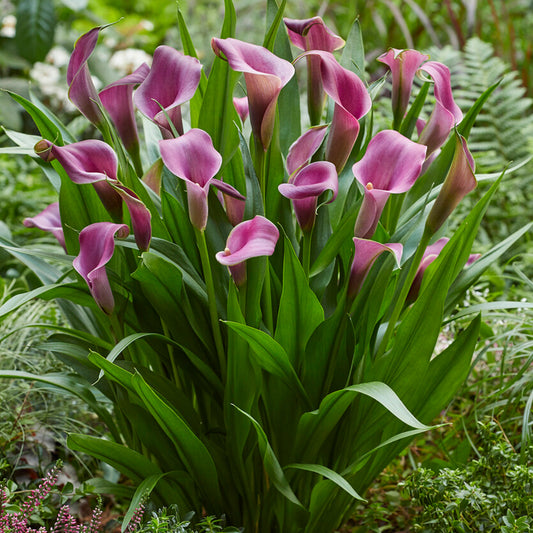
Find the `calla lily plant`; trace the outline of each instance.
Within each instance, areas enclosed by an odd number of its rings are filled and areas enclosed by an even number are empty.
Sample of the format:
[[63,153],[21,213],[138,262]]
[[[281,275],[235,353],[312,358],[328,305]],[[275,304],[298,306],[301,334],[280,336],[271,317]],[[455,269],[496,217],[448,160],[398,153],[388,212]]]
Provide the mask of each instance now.
[[[465,270],[478,228],[497,183],[460,219],[454,209],[476,185],[475,167],[465,139],[490,88],[473,109],[460,111],[453,98],[448,68],[413,50],[391,50],[379,59],[392,71],[392,103],[388,129],[377,131],[372,118],[374,102],[391,94],[367,76],[356,24],[347,43],[317,17],[304,20],[284,19],[282,10],[271,18],[263,44],[242,42],[235,34],[235,12],[232,0],[225,0],[226,13],[220,36],[212,38],[212,67],[207,71],[198,59],[182,13],[178,13],[181,42],[156,47],[151,63],[95,92],[88,60],[105,28],[95,28],[79,38],[72,53],[66,82],[72,102],[88,120],[82,141],[38,102],[16,97],[35,120],[43,139],[7,132],[24,155],[31,151],[58,191],[58,201],[23,224],[53,233],[60,245],[56,254],[24,249],[2,238],[0,243],[34,270],[42,285],[0,307],[0,317],[35,297],[56,298],[66,323],[59,333],[50,331],[51,349],[73,367],[67,379],[39,377],[84,399],[109,429],[105,439],[82,434],[69,435],[69,448],[95,456],[126,475],[137,490],[133,502],[150,497],[159,505],[178,504],[180,511],[223,515],[248,533],[328,533],[337,529],[380,472],[416,434],[428,430],[468,373],[482,318],[463,314],[460,332],[445,351],[434,353],[442,323],[452,321],[460,298],[490,264],[521,236],[517,233]],[[409,105],[416,71],[434,85],[435,109],[429,118],[411,116]],[[294,64],[307,66],[309,113],[300,114],[300,96]],[[419,137],[411,134],[417,118],[426,118]],[[269,0],[269,14],[278,10],[275,1]],[[413,127],[402,127],[406,114]]]

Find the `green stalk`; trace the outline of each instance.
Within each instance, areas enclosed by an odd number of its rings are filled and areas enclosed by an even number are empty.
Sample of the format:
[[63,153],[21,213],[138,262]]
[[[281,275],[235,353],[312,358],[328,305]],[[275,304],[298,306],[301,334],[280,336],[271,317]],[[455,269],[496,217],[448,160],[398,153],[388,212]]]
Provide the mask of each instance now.
[[417,248],[406,278],[401,288],[400,294],[396,300],[392,313],[390,317],[386,331],[382,339],[378,350],[376,354],[376,358],[380,357],[385,353],[386,349],[404,305],[406,299],[424,253],[431,238],[433,233],[425,227],[424,232]]
[[265,325],[270,332],[274,335],[273,314],[272,306],[271,289],[271,283],[269,266],[267,258],[263,290],[262,294],[264,314],[264,321]]
[[263,207],[266,214],[266,153],[263,147],[261,140],[254,136],[254,152],[253,156],[254,162],[254,166],[260,186],[261,195],[263,200]]
[[208,299],[209,311],[214,338],[219,362],[219,366],[223,382],[225,381],[226,371],[226,364],[224,348],[220,329],[216,302],[216,298],[214,285],[205,235],[204,231],[194,228],[197,240],[205,280]]
[[310,261],[311,253],[311,247],[312,229],[303,233],[302,256],[302,264],[307,280],[309,280]]

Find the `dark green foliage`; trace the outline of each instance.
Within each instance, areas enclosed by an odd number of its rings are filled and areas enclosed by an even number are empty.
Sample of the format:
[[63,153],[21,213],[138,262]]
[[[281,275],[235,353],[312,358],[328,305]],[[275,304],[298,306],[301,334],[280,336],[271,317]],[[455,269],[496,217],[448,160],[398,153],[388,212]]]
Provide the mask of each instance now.
[[31,62],[40,61],[44,58],[53,45],[56,22],[53,0],[20,0],[16,12],[17,22],[15,40],[20,55]]

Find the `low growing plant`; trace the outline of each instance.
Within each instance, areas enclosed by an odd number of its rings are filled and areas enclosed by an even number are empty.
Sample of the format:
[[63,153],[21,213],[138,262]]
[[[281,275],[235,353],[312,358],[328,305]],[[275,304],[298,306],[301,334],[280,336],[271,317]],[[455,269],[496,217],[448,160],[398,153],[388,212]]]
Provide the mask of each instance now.
[[[158,505],[177,504],[181,511],[226,516],[249,532],[270,531],[321,533],[335,530],[379,472],[441,411],[468,373],[480,323],[479,315],[461,330],[448,348],[432,357],[443,320],[451,318],[466,289],[530,227],[524,227],[480,257],[470,255],[476,232],[498,180],[447,239],[447,219],[463,197],[477,185],[466,139],[479,110],[494,87],[488,89],[464,116],[452,97],[448,68],[413,50],[390,50],[379,58],[392,71],[393,128],[373,131],[372,104],[380,95],[383,79],[367,86],[359,25],[354,25],[339,61],[333,53],[346,43],[318,19],[282,21],[284,3],[268,2],[266,35],[262,47],[235,39],[235,10],[228,0],[220,39],[213,38],[214,64],[207,75],[197,57],[181,12],[178,16],[184,54],[166,45],[156,48],[151,68],[146,65],[97,92],[91,80],[88,61],[104,28],[95,28],[78,39],[67,70],[70,99],[98,131],[97,138],[78,141],[38,100],[11,95],[34,117],[43,139],[7,132],[23,154],[35,149],[39,162],[58,190],[59,201],[24,223],[52,232],[66,253],[53,253],[1,240],[5,249],[33,268],[43,285],[13,298],[0,308],[3,316],[36,297],[56,298],[70,327],[57,327],[51,336],[56,354],[71,365],[72,374],[33,377],[81,396],[109,428],[109,439],[71,434],[68,446],[108,462],[138,484],[132,509],[150,492]],[[307,66],[308,129],[301,133],[300,96],[293,63]],[[414,141],[415,124],[428,92],[435,101],[434,111]],[[409,107],[412,80],[417,70],[429,78]],[[290,43],[304,51],[293,61]]]

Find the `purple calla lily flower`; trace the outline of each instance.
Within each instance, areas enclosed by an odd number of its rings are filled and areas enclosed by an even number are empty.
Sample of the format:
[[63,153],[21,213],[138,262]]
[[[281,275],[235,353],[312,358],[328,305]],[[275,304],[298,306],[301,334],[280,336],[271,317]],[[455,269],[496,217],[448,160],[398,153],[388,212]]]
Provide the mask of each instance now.
[[426,223],[427,227],[433,234],[440,228],[462,199],[467,194],[473,190],[477,185],[474,171],[476,166],[474,160],[468,149],[466,141],[462,136],[456,133],[456,143],[454,156],[450,168],[435,202],[428,216]]
[[355,236],[368,239],[373,235],[386,202],[391,193],[396,194],[403,193],[410,189],[420,174],[425,159],[426,147],[410,140],[394,130],[385,130],[378,133],[370,142],[366,152],[362,159],[353,165],[353,172],[356,178],[364,188],[364,198],[355,225]]
[[103,118],[102,113],[98,105],[100,101],[95,87],[90,74],[87,62],[97,43],[99,34],[101,27],[96,27],[80,37],[76,42],[67,69],[67,83],[69,87],[68,94],[70,99],[85,117],[92,123],[98,126],[103,122]]
[[355,253],[354,259],[352,263],[350,274],[348,290],[348,297],[352,299],[357,295],[367,275],[377,258],[384,252],[393,253],[399,266],[403,251],[403,246],[399,243],[395,243],[383,244],[370,240],[354,237]]
[[65,239],[60,217],[59,202],[54,202],[44,209],[42,212],[35,216],[30,218],[25,218],[23,221],[23,225],[28,228],[33,227],[52,233],[66,252]]
[[[183,134],[183,129],[181,113],[181,105],[192,98],[199,84],[201,73],[201,65],[198,59],[188,56],[168,46],[163,45],[156,48],[153,55],[153,62],[149,73],[134,94],[134,102],[140,111],[159,126],[164,138],[173,138],[172,127],[173,125],[179,134]],[[170,119],[172,126],[168,124]]]
[[326,159],[335,164],[338,173],[341,172],[349,156],[357,138],[360,129],[359,120],[371,109],[371,100],[364,84],[357,75],[341,66],[330,52],[316,50],[303,53],[300,57],[313,56],[320,58],[320,70],[323,89],[335,102],[334,112],[326,146]]
[[323,141],[327,132],[327,125],[316,126],[309,129],[294,142],[290,147],[288,152],[286,164],[289,175],[290,176],[307,164],[313,155],[317,152]]
[[162,158],[164,163],[171,172],[186,182],[189,212],[190,220],[194,227],[201,231],[205,229],[207,223],[208,213],[207,197],[210,185],[214,185],[224,193],[244,201],[244,198],[236,189],[220,180],[213,178],[219,170],[222,163],[222,157],[216,150],[208,133],[199,129],[192,129],[185,134],[175,139],[161,140],[159,144]]
[[119,238],[125,238],[129,232],[128,226],[124,224],[116,224],[108,222],[99,222],[86,227],[80,233],[80,253],[73,261],[73,267],[85,280],[94,299],[101,309],[108,314],[112,314],[114,307],[114,299],[105,268],[114,253],[114,238],[117,233]]
[[304,232],[309,232],[314,226],[316,214],[318,197],[328,190],[332,192],[332,196],[327,203],[329,203],[335,200],[338,190],[338,177],[335,167],[332,163],[325,161],[321,161],[312,163],[304,167],[293,176],[288,182],[278,186],[279,192],[284,196],[292,200],[294,209],[298,223]]
[[294,75],[294,68],[291,63],[276,56],[264,47],[244,42],[231,38],[223,39],[213,38],[211,42],[215,54],[227,60],[233,70],[244,74],[248,97],[251,127],[255,138],[261,143],[265,152],[268,148],[272,138],[275,119],[275,113],[278,96],[281,90]]
[[[287,28],[289,37],[293,44],[304,51],[317,50],[332,52],[344,46],[345,42],[342,38],[332,32],[324,23],[320,17],[312,17],[314,18],[299,20],[284,18],[284,22]],[[321,120],[325,97],[321,79],[321,73],[320,58],[313,56],[307,56],[308,108],[310,119],[312,125],[317,125]]]
[[134,86],[141,84],[146,78],[150,72],[150,68],[145,62],[132,73],[106,86],[99,94],[99,96],[104,107],[108,112],[127,151],[137,153],[139,149],[139,141],[133,103],[133,92]]
[[249,110],[248,97],[244,96],[245,97],[233,97],[233,103],[235,108],[240,118],[242,123],[244,123],[249,114]]
[[222,264],[228,266],[236,285],[240,286],[246,282],[246,260],[255,257],[272,255],[279,237],[279,231],[275,225],[263,216],[257,215],[253,219],[242,222],[233,228],[228,237],[225,250],[217,253],[215,258]]
[[414,77],[423,62],[430,58],[428,56],[412,49],[402,50],[391,48],[388,52],[378,57],[377,60],[385,64],[390,68],[392,75],[392,106],[395,123],[399,123],[403,118],[407,109],[412,88]]

